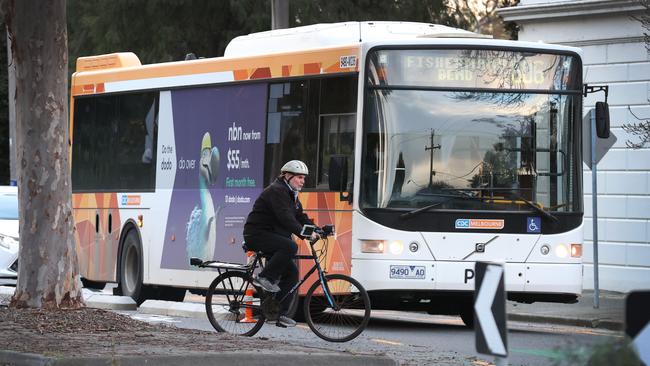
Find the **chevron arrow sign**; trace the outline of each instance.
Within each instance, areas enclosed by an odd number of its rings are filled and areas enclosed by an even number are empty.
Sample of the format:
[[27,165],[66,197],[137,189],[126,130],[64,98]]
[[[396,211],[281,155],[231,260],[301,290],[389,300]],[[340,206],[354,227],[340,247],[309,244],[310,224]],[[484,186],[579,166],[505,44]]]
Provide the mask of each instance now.
[[503,357],[507,357],[507,336],[505,305],[504,272],[503,265],[483,262],[476,262],[475,269],[476,276],[474,298],[474,307],[476,335],[476,348],[479,353]]

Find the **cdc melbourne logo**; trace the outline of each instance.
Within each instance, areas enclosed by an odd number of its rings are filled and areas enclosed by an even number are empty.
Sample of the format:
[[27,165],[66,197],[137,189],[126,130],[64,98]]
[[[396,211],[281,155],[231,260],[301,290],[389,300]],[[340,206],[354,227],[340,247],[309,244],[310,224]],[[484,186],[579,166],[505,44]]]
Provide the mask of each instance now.
[[455,228],[458,229],[465,229],[470,228],[470,220],[468,219],[457,219],[455,222]]

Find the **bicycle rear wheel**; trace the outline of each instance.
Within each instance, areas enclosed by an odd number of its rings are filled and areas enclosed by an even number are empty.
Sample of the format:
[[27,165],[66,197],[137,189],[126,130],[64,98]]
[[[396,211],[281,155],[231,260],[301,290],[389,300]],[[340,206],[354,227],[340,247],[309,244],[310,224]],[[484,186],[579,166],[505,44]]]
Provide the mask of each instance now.
[[348,276],[340,274],[325,275],[325,279],[334,307],[324,294],[320,281],[316,281],[308,291],[304,301],[304,312],[307,324],[318,337],[331,342],[345,342],[356,338],[366,327],[369,321],[371,309],[369,295],[359,282]]
[[[260,299],[253,297],[252,292],[254,287],[250,277],[246,272],[234,271],[229,271],[220,275],[212,282],[207,291],[206,296],[206,312],[209,320],[213,327],[219,332],[225,332],[237,335],[247,336],[251,336],[257,333],[264,323],[264,317],[260,308]],[[261,293],[261,289],[257,289],[257,294]]]

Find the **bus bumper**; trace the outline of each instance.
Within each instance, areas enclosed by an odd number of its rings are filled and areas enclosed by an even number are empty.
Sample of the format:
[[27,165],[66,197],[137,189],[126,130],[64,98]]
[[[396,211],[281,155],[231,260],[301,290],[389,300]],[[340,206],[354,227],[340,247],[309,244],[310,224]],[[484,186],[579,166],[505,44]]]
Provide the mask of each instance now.
[[[474,291],[474,262],[446,261],[412,261],[352,259],[352,276],[361,282],[367,291],[384,290],[409,290]],[[556,263],[505,263],[505,279],[506,291],[513,292],[527,292],[545,294],[573,294],[578,295],[582,293],[582,281],[583,267],[581,263],[560,264]]]

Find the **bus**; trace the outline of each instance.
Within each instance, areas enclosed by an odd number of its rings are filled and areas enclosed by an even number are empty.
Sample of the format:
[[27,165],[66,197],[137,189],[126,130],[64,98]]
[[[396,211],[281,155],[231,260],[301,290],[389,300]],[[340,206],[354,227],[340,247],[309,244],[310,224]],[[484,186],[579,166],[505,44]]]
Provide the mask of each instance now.
[[[205,290],[216,274],[190,267],[190,257],[242,264],[247,260],[241,246],[243,224],[258,194],[277,176],[284,161],[302,159],[311,169],[300,197],[305,209],[318,225],[334,224],[338,233],[329,243],[324,262],[326,272],[347,274],[359,280],[368,291],[374,309],[414,310],[459,315],[468,326],[473,320],[474,265],[478,261],[504,262],[507,298],[522,302],[575,302],[582,292],[583,195],[581,150],[583,82],[581,50],[565,46],[494,39],[463,30],[432,24],[400,22],[343,22],[255,33],[232,39],[221,57],[142,65],[135,54],[126,52],[78,58],[71,84],[71,166],[76,245],[81,275],[86,283],[117,283],[116,292],[141,302],[150,298],[182,300],[187,289]],[[297,239],[303,255],[309,246]]]

